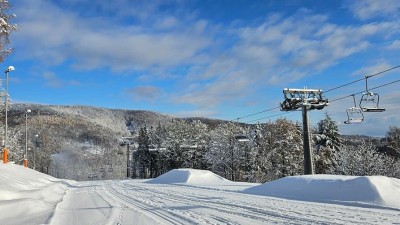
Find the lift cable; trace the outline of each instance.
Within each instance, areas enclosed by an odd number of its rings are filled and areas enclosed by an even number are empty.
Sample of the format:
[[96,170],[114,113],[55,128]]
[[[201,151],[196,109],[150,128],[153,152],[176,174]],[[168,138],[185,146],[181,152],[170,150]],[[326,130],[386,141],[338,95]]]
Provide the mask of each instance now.
[[279,105],[278,107],[276,107],[264,110],[259,112],[244,116],[240,117],[239,117],[236,119],[237,121],[241,119],[249,117],[260,114],[266,112],[271,111],[277,109],[281,108],[280,107]]
[[[347,83],[333,88],[327,90],[322,93],[326,93],[343,87],[359,82],[364,80],[367,78],[373,77],[390,71],[395,69],[400,68],[400,66],[396,66],[379,72],[374,74],[368,75],[363,78]],[[279,106],[277,107],[271,108],[258,112],[233,119],[230,121],[238,121],[241,119],[249,117],[277,109],[281,108]],[[342,98],[346,98],[352,95],[349,95]],[[361,93],[356,93],[359,94],[364,92],[359,92]],[[375,89],[373,88],[374,89],[369,89],[371,90]],[[266,118],[262,118],[265,119],[267,119]],[[341,99],[336,99],[339,100]],[[375,88],[377,88],[376,86]],[[330,102],[332,102],[331,100]],[[268,118],[270,117],[266,117]],[[254,121],[256,121],[255,119]]]
[[265,117],[258,119],[250,121],[245,122],[247,123],[251,123],[253,122],[262,120],[274,117],[283,115],[289,113],[294,112],[292,111],[285,111],[285,112],[278,114],[273,115],[266,117]]
[[390,68],[383,71],[381,71],[377,73],[365,76],[365,77],[348,83],[341,85],[337,87],[335,87],[325,91],[323,92],[326,93],[340,88],[359,82],[365,80],[367,78],[373,77],[390,71],[396,69],[396,68],[400,68],[400,66],[397,66]]
[[[341,100],[345,98],[352,97],[350,96],[361,94],[365,92],[366,91],[362,91],[355,93],[345,96],[332,100],[328,101],[331,102],[333,102]],[[369,90],[373,90],[376,89],[389,85],[399,82],[400,82],[400,78],[399,80],[397,80],[384,84],[371,88],[369,88]]]
[[[273,115],[266,117],[260,118],[258,119],[245,122],[246,123],[251,123],[253,122],[262,120],[274,117],[283,115],[285,114],[295,112],[293,111],[289,111],[282,113]],[[364,93],[366,91],[359,91],[361,92],[354,93],[349,95],[334,99],[335,100],[331,100],[328,102],[333,102],[341,100],[346,98],[351,97],[354,95],[356,95]],[[386,86],[399,82],[400,82],[400,78],[399,80],[397,80],[387,83],[371,88],[368,90],[372,90],[380,88]]]

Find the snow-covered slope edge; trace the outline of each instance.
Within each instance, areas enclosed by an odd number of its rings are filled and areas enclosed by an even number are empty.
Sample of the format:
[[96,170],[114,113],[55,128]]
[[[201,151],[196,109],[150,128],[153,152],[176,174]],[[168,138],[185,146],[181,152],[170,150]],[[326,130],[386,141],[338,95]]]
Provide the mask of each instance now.
[[148,181],[148,183],[163,184],[179,184],[200,185],[212,185],[231,184],[232,182],[210,171],[206,170],[201,170],[184,168],[182,169],[174,169],[158,177]]
[[73,181],[60,180],[33,170],[12,163],[4,164],[0,160],[0,208],[5,216],[0,216],[0,224],[43,224],[48,222],[52,215],[57,204],[62,201],[64,195],[69,186],[73,185]]
[[303,176],[297,176],[287,177],[274,181],[265,183],[261,185],[249,188],[244,191],[245,193],[285,198],[299,200],[319,202],[346,203],[356,203],[395,208],[400,209],[400,179],[392,178],[381,176],[349,176],[327,175],[305,175]]

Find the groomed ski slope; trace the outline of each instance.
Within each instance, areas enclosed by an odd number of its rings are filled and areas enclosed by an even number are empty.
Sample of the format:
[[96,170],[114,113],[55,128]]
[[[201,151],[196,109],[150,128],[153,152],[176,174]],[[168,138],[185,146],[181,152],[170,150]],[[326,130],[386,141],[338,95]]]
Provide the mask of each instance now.
[[77,182],[57,179],[17,165],[0,163],[0,224],[50,224],[54,225],[85,224],[107,224],[111,225],[124,224],[400,224],[400,183],[398,179],[383,177],[357,177],[318,175],[289,177],[263,184],[238,183],[229,181],[209,171],[186,169],[173,170],[157,178],[149,180],[124,180]]

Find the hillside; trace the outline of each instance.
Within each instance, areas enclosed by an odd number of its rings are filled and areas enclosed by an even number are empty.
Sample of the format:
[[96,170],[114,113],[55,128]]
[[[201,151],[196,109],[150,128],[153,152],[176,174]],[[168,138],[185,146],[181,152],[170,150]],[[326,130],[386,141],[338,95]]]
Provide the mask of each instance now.
[[[29,152],[30,158],[35,158],[36,164],[40,164],[42,168],[37,168],[39,171],[48,173],[57,177],[80,180],[88,179],[87,173],[95,173],[98,171],[105,171],[102,178],[117,178],[125,176],[126,164],[125,148],[120,146],[120,137],[132,136],[132,132],[143,126],[155,126],[160,122],[171,120],[173,116],[142,110],[133,110],[111,109],[83,106],[70,106],[27,104],[15,104],[9,111],[8,128],[14,132],[19,131],[20,137],[19,143],[24,143],[25,137],[25,113],[28,108],[32,111],[28,116],[28,138],[29,142],[28,147],[33,150]],[[53,166],[40,161],[46,152],[52,152],[53,162]],[[24,146],[16,146],[19,152],[23,151]],[[71,163],[75,164],[73,168],[62,165]],[[13,161],[19,162],[21,158],[17,158]],[[74,173],[69,172],[75,169]],[[52,167],[53,171],[49,171]]]

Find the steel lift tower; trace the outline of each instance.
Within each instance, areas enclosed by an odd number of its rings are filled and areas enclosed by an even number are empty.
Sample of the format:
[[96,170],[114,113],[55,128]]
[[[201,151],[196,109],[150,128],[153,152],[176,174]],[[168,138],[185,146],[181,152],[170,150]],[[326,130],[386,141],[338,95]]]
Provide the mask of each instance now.
[[308,111],[316,109],[320,110],[329,105],[328,100],[322,96],[322,90],[316,89],[292,89],[284,88],[283,91],[285,100],[280,104],[281,107],[281,111],[291,111],[302,110],[303,128],[303,138],[304,160],[304,174],[313,174],[314,172],[312,161],[311,147],[310,138],[310,129]]

